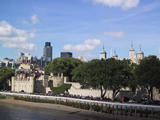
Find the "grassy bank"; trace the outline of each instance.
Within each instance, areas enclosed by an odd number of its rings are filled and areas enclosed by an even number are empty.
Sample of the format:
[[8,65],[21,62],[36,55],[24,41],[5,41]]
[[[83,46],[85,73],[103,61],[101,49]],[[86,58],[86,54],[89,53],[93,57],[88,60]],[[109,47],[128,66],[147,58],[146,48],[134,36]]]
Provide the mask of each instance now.
[[8,98],[4,95],[0,95],[0,99],[5,99]]
[[0,95],[0,99],[14,99],[14,97],[12,96]]
[[62,100],[64,99],[58,100],[59,99],[54,100],[50,100],[37,98],[33,97],[14,96],[10,96],[0,95],[0,99],[11,99],[27,101],[31,102],[46,103],[57,104],[69,106],[82,109],[87,110],[99,112],[106,113],[114,115],[131,116],[141,117],[145,118],[160,119],[160,111],[155,111],[151,110],[143,109],[142,108],[136,109],[132,107],[126,107],[122,106],[120,107],[116,106],[108,105],[103,106],[98,104],[93,104],[78,102],[78,101],[76,102],[68,100]]

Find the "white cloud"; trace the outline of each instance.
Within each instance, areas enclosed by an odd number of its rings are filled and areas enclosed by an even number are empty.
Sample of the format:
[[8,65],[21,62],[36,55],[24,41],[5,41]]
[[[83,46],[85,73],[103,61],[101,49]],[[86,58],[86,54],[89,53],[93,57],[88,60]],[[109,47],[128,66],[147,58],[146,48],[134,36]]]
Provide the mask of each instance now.
[[26,25],[30,25],[31,24],[27,21],[25,20],[21,22]]
[[7,42],[3,44],[3,47],[6,48],[20,48],[26,50],[33,50],[34,47],[35,49],[35,44],[31,43],[13,43]]
[[82,57],[84,61],[93,60],[91,59],[96,59],[97,57],[98,56],[94,56],[91,52],[87,51],[85,52],[77,52],[73,53],[77,56],[78,56],[78,58]]
[[94,40],[90,39],[87,39],[89,40],[85,40],[84,43],[75,45],[71,45],[71,44],[64,45],[63,49],[66,50],[80,51],[89,51],[94,50],[97,46],[101,44],[101,41],[97,39],[92,39]]
[[160,55],[160,49],[159,47],[158,52]]
[[83,59],[88,59],[95,58],[95,56],[93,56],[91,52],[95,49],[97,49],[95,48],[101,44],[101,41],[98,39],[87,39],[89,40],[85,40],[83,43],[75,45],[68,44],[64,45],[63,50],[67,51],[71,51],[75,53],[74,54],[77,56],[82,56],[85,58]]
[[120,7],[125,10],[135,7],[139,4],[140,0],[91,0],[93,3],[102,4],[106,6],[113,7]]
[[30,21],[25,20],[21,22],[23,23],[22,24],[28,25],[37,24],[39,21],[39,19],[35,13],[34,15],[30,16]]
[[38,15],[32,15],[31,18],[32,24],[35,24],[39,22],[39,20],[37,16]]
[[113,37],[120,38],[124,37],[124,32],[104,32],[104,35],[107,36]]
[[31,50],[36,46],[32,43],[28,43],[28,40],[35,37],[35,34],[31,32],[31,33],[28,32],[24,30],[20,29],[18,29],[14,27],[5,21],[0,21],[0,42],[1,42],[3,47],[8,48],[19,48],[29,50]]
[[[127,21],[128,19],[132,19],[134,17],[135,18],[139,18],[135,16],[138,16],[139,14],[139,16],[144,13],[147,12],[153,11],[154,10],[158,8],[159,8],[160,4],[159,2],[152,2],[154,3],[150,3],[137,9],[136,8],[136,12],[135,10],[134,12],[127,15],[125,15],[121,17],[113,18],[114,19],[110,18],[112,19],[107,19],[103,20],[103,24],[104,22],[105,24],[109,22],[110,23],[123,21]],[[150,17],[149,15],[148,17]]]

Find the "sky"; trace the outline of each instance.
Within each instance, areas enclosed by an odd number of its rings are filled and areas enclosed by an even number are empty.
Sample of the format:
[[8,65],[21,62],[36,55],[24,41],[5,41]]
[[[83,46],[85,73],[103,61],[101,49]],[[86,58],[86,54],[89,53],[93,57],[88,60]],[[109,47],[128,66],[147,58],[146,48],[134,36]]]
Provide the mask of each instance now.
[[60,57],[60,52],[64,51],[73,53],[73,57],[83,56],[87,60],[95,59],[99,57],[100,52],[102,51],[103,45],[107,53],[107,57],[111,57],[114,49],[120,58],[128,58],[129,54],[129,50],[132,42],[136,52],[138,52],[141,46],[145,56],[151,55],[155,55],[160,57],[160,0],[0,0],[0,59],[7,57],[9,58],[18,59],[18,52],[30,53],[30,54],[39,58],[43,55],[43,49],[45,42],[51,42],[53,49],[53,57],[55,58]]

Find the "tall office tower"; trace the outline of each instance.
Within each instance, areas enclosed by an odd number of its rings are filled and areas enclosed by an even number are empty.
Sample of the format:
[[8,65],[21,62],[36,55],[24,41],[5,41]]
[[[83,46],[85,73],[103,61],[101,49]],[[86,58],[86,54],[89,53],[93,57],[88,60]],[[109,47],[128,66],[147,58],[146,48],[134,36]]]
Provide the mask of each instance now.
[[43,51],[43,57],[44,65],[48,65],[48,63],[52,61],[52,47],[50,42],[45,42],[45,45]]

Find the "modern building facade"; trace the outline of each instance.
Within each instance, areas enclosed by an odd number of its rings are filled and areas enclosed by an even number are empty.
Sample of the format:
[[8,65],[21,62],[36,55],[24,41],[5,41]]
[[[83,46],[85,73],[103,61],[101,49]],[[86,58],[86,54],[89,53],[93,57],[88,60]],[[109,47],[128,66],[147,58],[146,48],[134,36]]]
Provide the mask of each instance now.
[[15,65],[16,67],[16,63],[13,59],[5,58],[3,59],[1,59],[0,62],[0,68],[5,67],[9,67],[13,69],[14,69]]
[[48,65],[52,60],[52,47],[50,42],[45,42],[45,45],[43,51],[43,57],[42,58],[43,66]]
[[61,52],[61,55],[59,56],[64,57],[72,57],[72,53],[70,52]]

